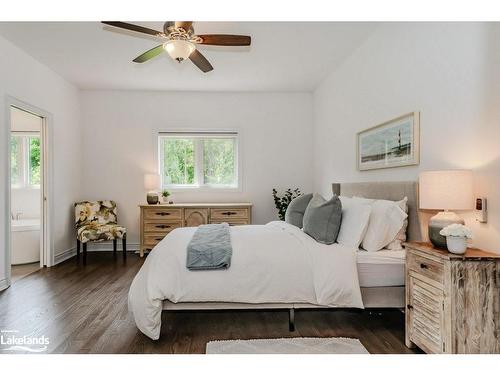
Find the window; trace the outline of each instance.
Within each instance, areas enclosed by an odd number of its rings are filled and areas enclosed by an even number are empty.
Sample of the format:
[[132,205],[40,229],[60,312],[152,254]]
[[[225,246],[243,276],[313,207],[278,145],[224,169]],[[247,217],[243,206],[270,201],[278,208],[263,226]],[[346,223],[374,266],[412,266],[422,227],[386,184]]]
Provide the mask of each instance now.
[[168,189],[189,188],[226,188],[233,189],[238,188],[238,136],[236,132],[213,133],[160,133],[159,138],[160,173],[163,187]]
[[11,183],[13,187],[20,188],[24,188],[29,187],[34,188],[38,188],[40,184],[40,136],[33,133],[25,133],[15,132],[11,137]]

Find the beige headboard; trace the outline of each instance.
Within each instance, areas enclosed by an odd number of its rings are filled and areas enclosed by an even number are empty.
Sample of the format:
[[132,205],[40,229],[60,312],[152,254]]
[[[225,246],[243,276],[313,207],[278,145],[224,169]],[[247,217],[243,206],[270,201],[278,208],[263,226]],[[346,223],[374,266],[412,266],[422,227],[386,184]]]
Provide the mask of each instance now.
[[408,199],[408,220],[407,239],[413,241],[423,241],[425,237],[423,234],[421,221],[418,208],[418,183],[415,181],[403,181],[399,182],[369,182],[347,183],[332,183],[332,189],[335,194],[349,197],[356,196],[373,199],[383,199],[396,201],[402,199],[406,196]]

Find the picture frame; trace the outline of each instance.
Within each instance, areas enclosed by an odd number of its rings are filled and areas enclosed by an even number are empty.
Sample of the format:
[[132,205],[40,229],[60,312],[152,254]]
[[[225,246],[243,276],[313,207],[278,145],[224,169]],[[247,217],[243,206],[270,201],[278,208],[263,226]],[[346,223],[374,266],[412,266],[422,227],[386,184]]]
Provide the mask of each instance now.
[[403,115],[357,133],[357,166],[359,171],[418,165],[420,160],[420,112],[414,111]]

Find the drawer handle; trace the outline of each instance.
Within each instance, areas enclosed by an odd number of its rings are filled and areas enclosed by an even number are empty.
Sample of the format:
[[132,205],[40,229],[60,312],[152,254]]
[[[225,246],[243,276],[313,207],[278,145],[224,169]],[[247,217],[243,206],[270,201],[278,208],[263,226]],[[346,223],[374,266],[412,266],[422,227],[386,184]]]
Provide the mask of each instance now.
[[413,306],[409,304],[407,306],[408,311],[409,310],[413,309]]
[[171,214],[168,212],[157,212],[156,215],[163,216],[167,216]]
[[235,215],[238,213],[236,212],[226,211],[228,212],[223,212],[222,215],[226,215],[228,216]]
[[164,238],[155,238],[156,241],[160,241]]
[[422,263],[420,263],[420,268],[423,269],[428,269],[428,266],[426,264]]
[[167,228],[169,228],[172,226],[168,225],[157,225],[154,227],[163,229]]

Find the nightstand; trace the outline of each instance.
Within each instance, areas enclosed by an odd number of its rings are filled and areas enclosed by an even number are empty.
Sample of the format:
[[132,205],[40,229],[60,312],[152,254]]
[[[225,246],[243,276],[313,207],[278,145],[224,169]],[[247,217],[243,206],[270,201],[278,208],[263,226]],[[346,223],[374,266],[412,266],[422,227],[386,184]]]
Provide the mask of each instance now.
[[456,255],[444,250],[434,248],[430,243],[409,242],[404,244],[407,251],[406,258],[406,293],[405,340],[408,347],[417,346],[427,353],[500,353],[500,254],[490,253],[476,249],[469,248],[464,255]]

